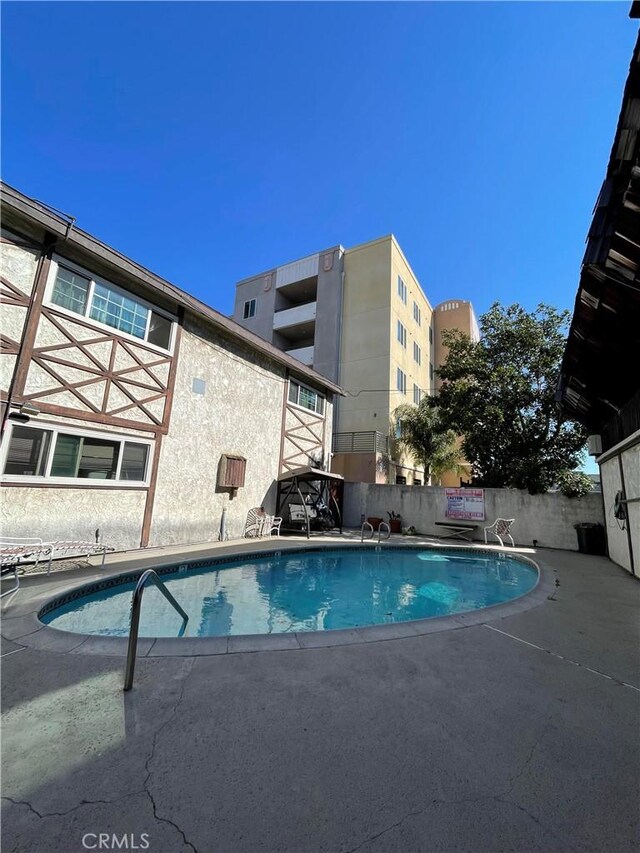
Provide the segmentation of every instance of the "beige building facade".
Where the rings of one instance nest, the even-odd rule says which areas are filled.
[[[73,221],[3,185],[2,204],[0,399],[2,406],[2,441],[0,445],[1,519],[2,536],[101,541],[116,548],[214,541],[219,535],[223,511],[229,538],[241,537],[249,508],[261,506],[274,515],[278,476],[305,465],[329,466],[334,398],[340,387],[76,227]]]
[[[337,246],[238,282],[233,319],[337,382],[346,391],[335,407],[332,470],[352,481],[424,485],[424,472],[396,443],[397,424],[394,412],[402,403],[418,404],[424,395],[434,394],[436,387],[435,371],[440,361],[438,320],[441,315],[447,329],[458,318],[461,329],[476,338],[477,324],[470,302],[456,301],[456,309],[434,310],[395,237],[390,235],[349,248]]]

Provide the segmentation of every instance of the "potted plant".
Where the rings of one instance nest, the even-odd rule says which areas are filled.
[[[402,533],[401,515],[392,511],[388,512],[389,520],[390,533]]]
[[[380,517],[367,517],[367,522],[372,525],[374,531],[378,531],[379,524],[384,520]]]

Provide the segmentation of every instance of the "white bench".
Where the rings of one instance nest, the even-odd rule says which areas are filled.
[[[474,531],[475,531],[479,525],[462,521],[436,521],[434,525],[447,528],[450,532],[441,534],[439,538],[458,538],[468,542],[472,541]]]

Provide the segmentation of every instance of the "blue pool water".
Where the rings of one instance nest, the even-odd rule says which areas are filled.
[[[513,599],[531,590],[537,582],[537,571],[529,564],[498,554],[462,552],[453,550],[385,548],[381,551],[345,548],[291,553],[236,561],[162,575],[162,580],[190,617],[184,636],[214,636],[330,630],[442,616],[481,608]],[[41,620],[54,627],[74,632],[115,636],[128,636],[133,582],[83,596],[46,614]],[[158,637],[177,636],[182,619],[152,584],[144,592],[139,636]]]

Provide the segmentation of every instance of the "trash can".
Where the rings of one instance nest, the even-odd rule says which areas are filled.
[[[601,523],[579,523],[574,525],[577,532],[578,544],[578,549],[580,553],[595,555],[606,555],[606,541],[604,528]]]

